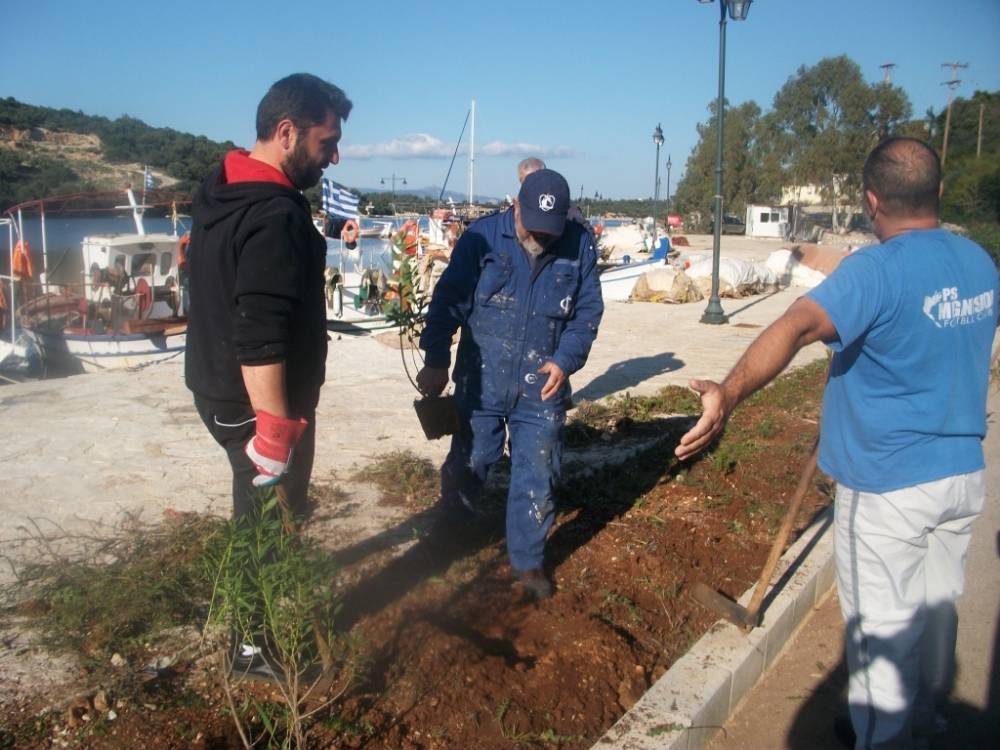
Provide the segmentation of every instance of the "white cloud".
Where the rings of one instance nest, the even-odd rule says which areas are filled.
[[[342,150],[343,157],[358,160],[365,160],[375,158],[402,159],[439,159],[450,158],[454,152],[454,144],[448,144],[433,136],[425,133],[417,133],[404,135],[382,143],[372,144],[353,144],[345,146]],[[514,157],[536,156],[542,158],[563,158],[578,155],[577,151],[567,146],[545,147],[539,145],[526,143],[507,143],[500,141],[494,141],[477,148],[477,154],[483,156]],[[463,146],[459,153],[467,153],[467,146]]]
[[[418,133],[405,135],[383,143],[349,145],[342,149],[342,153],[346,157],[354,159],[368,159],[379,157],[394,159],[428,158],[433,159],[450,157],[455,148],[428,134]]]
[[[478,148],[477,153],[487,156],[522,157],[534,156],[541,158],[565,158],[578,155],[577,151],[567,146],[544,147],[540,145],[520,142],[512,143],[505,143],[501,141],[493,141]]]

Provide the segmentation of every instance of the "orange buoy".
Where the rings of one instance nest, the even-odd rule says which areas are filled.
[[[30,253],[30,243],[26,240],[18,240],[15,244],[13,250],[13,262],[12,275],[18,280],[25,280],[33,277],[33,265]]]
[[[357,222],[352,219],[348,219],[341,230],[341,239],[347,243],[353,243],[357,241],[359,234],[359,227]]]

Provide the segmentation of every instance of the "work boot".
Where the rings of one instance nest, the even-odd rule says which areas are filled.
[[[529,596],[538,601],[544,600],[550,598],[554,592],[554,587],[552,582],[541,568],[534,568],[516,572],[516,579],[515,583],[521,586]]]

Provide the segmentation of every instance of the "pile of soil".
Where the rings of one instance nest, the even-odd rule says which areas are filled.
[[[692,424],[689,417],[658,418],[618,431],[614,439],[657,438],[627,463],[568,478],[560,489],[560,512],[545,552],[558,591],[550,600],[535,602],[513,584],[503,545],[502,495],[482,523],[460,526],[432,523],[433,514],[421,508],[403,527],[385,532],[385,539],[416,538],[402,554],[372,539],[340,552],[345,571],[340,626],[359,638],[367,658],[363,674],[337,704],[309,729],[310,746],[383,750],[506,749],[520,747],[579,749],[590,747],[718,618],[690,599],[691,588],[700,580],[736,598],[755,582],[817,433],[825,370],[810,366],[787,387],[781,380],[738,410],[715,450],[683,465],[672,456],[678,438]],[[124,707],[102,733],[77,729],[68,745],[81,747],[236,748],[241,745],[224,712],[221,694],[189,677],[180,676],[172,696]],[[31,719],[20,713],[20,733],[0,734],[0,747],[52,747],[50,726],[29,731]],[[796,533],[830,502],[832,485],[820,475],[806,497]],[[12,727],[12,706],[1,723]]]

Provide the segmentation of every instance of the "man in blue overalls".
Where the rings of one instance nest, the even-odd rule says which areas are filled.
[[[508,555],[517,579],[529,594],[542,600],[552,594],[552,583],[543,569],[544,540],[554,521],[554,486],[559,476],[563,427],[571,393],[568,376],[584,366],[604,311],[591,236],[579,224],[565,221],[571,198],[567,181],[555,171],[544,169],[526,176],[512,209],[478,220],[462,235],[434,292],[419,346],[426,351],[425,366],[417,376],[417,385],[425,395],[439,395],[447,385],[451,340],[457,328],[462,330],[453,375],[461,424],[442,469],[441,503],[445,511],[457,515],[473,509],[490,467],[502,456],[506,432],[510,437],[512,466],[506,518]]]

